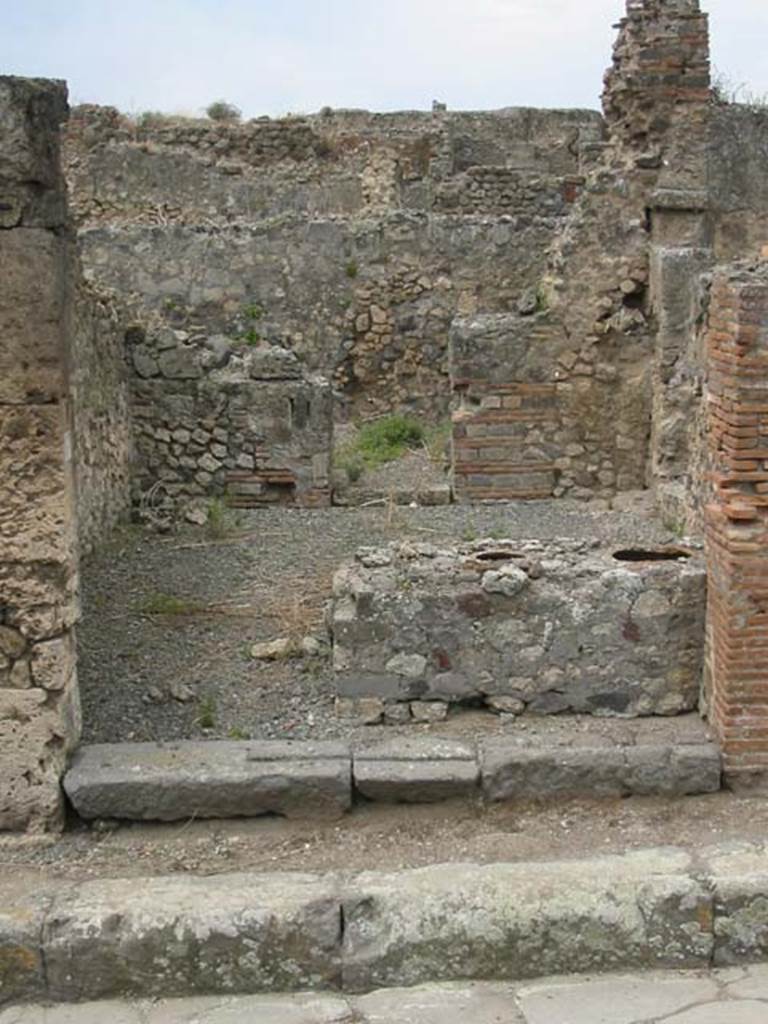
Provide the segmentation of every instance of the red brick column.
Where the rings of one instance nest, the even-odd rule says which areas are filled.
[[[718,272],[714,282],[707,344],[708,386],[708,443],[713,499],[706,508],[706,524],[709,583],[707,635],[707,685],[710,715],[723,747],[725,770],[731,782],[768,780],[768,263],[757,267],[738,267]]]

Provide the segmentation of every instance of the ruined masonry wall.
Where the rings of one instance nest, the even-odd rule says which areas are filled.
[[[335,576],[332,616],[333,657],[338,693],[343,699],[376,698],[385,702],[485,703],[499,710],[543,714],[569,712],[627,716],[676,714],[694,708],[699,700],[706,578],[702,559],[668,551],[669,560],[654,561],[652,553],[623,561],[589,543],[555,539],[547,544],[537,541],[486,541],[441,550],[430,544],[394,544],[382,549],[364,549]]]
[[[65,86],[61,83],[3,77],[0,81],[0,313],[0,673],[0,831],[58,824],[62,808],[59,781],[68,753],[79,739],[80,717],[74,656],[74,625],[77,618],[77,562],[70,408],[67,397],[74,249],[67,230],[65,191],[59,165],[59,126],[67,114]]]
[[[136,310],[177,329],[235,336],[244,332],[243,311],[257,303],[264,312],[258,331],[269,340],[293,349],[310,371],[325,374],[343,396],[338,409],[365,416],[404,408],[437,417],[448,410],[447,338],[450,322],[457,313],[510,311],[527,288],[535,287],[543,268],[548,244],[579,193],[582,154],[602,136],[602,118],[590,112],[513,109],[490,113],[384,114],[338,111],[308,117],[232,125],[168,120],[140,126],[107,109],[89,107],[76,110],[66,137],[67,172],[85,266],[93,280],[135,300]]]
[[[132,369],[131,391],[136,451],[133,482],[135,500],[159,482],[167,498],[181,507],[209,495],[226,495],[231,505],[246,507],[276,503],[317,506],[330,504],[329,461],[332,432],[332,405],[330,384],[322,378],[306,374],[294,353],[280,347],[219,335],[192,334],[162,326],[148,331],[134,326],[128,333],[128,357]]]
[[[126,315],[120,302],[111,296],[99,293],[83,279],[78,265],[73,271],[75,275],[70,386],[73,420],[73,435],[79,541],[81,552],[85,553],[106,539],[115,525],[127,517],[130,507],[134,452],[133,429],[130,399],[130,377],[125,348]]]

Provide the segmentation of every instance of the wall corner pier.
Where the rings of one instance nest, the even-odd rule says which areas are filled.
[[[707,410],[709,477],[713,495],[705,511],[709,587],[705,686],[710,715],[722,745],[726,777],[731,784],[768,784],[768,262],[721,267],[714,276],[706,352],[709,379]]]
[[[66,212],[66,191],[60,167],[58,130],[67,113],[66,88],[62,82],[0,77],[0,318],[0,830],[46,829],[59,825],[63,806],[59,782],[69,752],[78,742],[80,727],[73,629],[77,618],[77,561],[68,370],[74,249]]]

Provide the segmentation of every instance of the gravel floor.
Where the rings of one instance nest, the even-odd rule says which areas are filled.
[[[334,714],[334,687],[327,657],[264,664],[247,656],[251,643],[287,635],[323,634],[323,610],[334,570],[360,546],[409,537],[443,543],[489,536],[542,539],[564,537],[594,540],[619,547],[678,542],[662,525],[640,514],[591,511],[583,505],[555,501],[432,508],[390,508],[256,511],[245,515],[238,533],[214,541],[199,529],[164,537],[132,528],[117,533],[108,546],[83,564],[83,620],[79,630],[80,673],[86,743],[203,737],[258,738],[316,738],[348,736],[356,731]],[[452,733],[478,728],[477,713],[447,723]],[[484,730],[514,728],[514,724],[486,714]],[[393,736],[395,727],[368,727],[365,734],[385,729]]]

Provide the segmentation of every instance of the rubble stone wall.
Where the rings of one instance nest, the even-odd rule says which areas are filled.
[[[703,560],[690,551],[616,552],[601,550],[585,542],[558,540],[547,542],[485,541],[448,549],[409,543],[362,551],[335,576],[332,614],[333,662],[341,698],[373,697],[392,702],[484,703],[512,712],[616,714],[629,716],[677,714],[697,706],[702,671],[706,574]]]
[[[255,303],[265,310],[260,330],[270,340],[293,349],[310,370],[328,375],[343,398],[338,410],[367,416],[396,409],[412,409],[437,417],[448,411],[447,341],[450,322],[457,313],[509,311],[542,274],[549,242],[579,193],[582,157],[602,136],[602,119],[592,112],[512,109],[493,113],[375,114],[342,111],[280,121],[259,120],[237,125],[167,120],[140,127],[107,108],[76,109],[67,140],[67,170],[86,268],[95,281],[135,300],[136,306],[178,329],[237,334],[244,310]]]
[[[178,505],[206,495],[226,495],[231,505],[247,506],[274,503],[314,506],[330,504],[329,466],[332,431],[332,399],[330,385],[323,378],[305,373],[294,353],[254,339],[199,335],[164,327],[146,330],[136,327],[127,332],[136,456],[133,472],[134,500],[138,500],[157,483]]]
[[[59,126],[67,115],[66,88],[60,82],[4,77],[0,79],[0,334],[0,664],[0,831],[48,827],[59,823],[62,807],[59,782],[68,754],[79,740],[80,720],[74,649],[74,627],[77,616],[77,545],[74,502],[73,446],[68,386],[75,252],[67,227],[65,192],[59,164]]]

